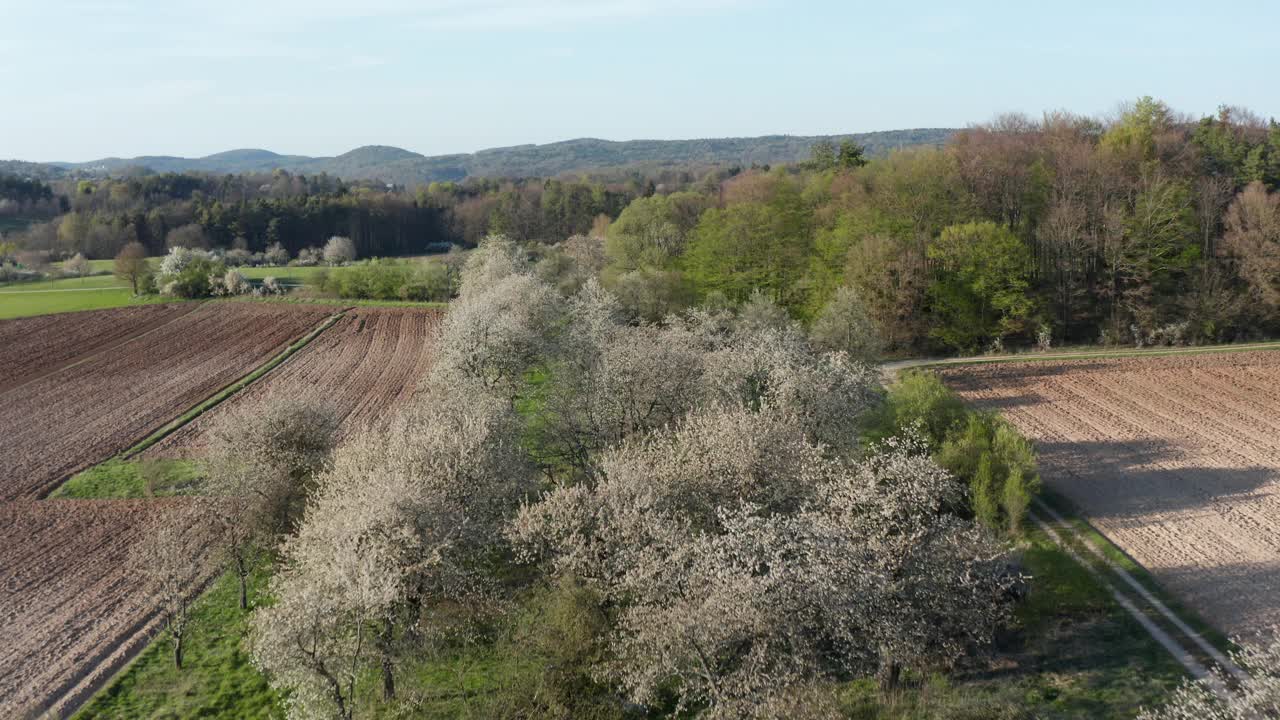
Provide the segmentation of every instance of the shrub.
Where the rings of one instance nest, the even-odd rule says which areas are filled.
[[[322,253],[318,248],[310,247],[299,250],[297,258],[289,264],[299,266],[314,266],[320,264],[322,257]]]
[[[1011,425],[994,413],[970,411],[933,373],[914,372],[905,374],[889,391],[875,435],[889,436],[913,427],[919,428],[932,447],[939,463],[969,488],[969,510],[986,526],[1015,534],[1019,532],[1032,496],[1038,491],[1039,483],[1035,453],[1030,442]]]
[[[909,427],[918,426],[931,446],[937,449],[953,430],[964,422],[967,412],[962,401],[944,385],[935,374],[921,371],[908,371],[900,374],[897,383],[890,387],[877,424],[876,437],[890,437]]]
[[[437,262],[413,263],[388,259],[373,259],[356,264],[337,268],[314,277],[311,283],[323,292],[335,294],[343,298],[352,298],[385,300],[446,301],[452,296],[455,285],[455,276],[446,265]]]
[[[202,256],[189,261],[180,271],[172,275],[164,274],[160,280],[163,294],[184,298],[201,298],[210,297],[221,284],[221,279],[226,273],[226,267],[221,263]]]

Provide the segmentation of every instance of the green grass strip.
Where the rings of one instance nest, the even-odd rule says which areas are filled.
[[[312,341],[319,335],[333,325],[343,316],[344,312],[338,312],[331,316],[327,320],[264,364],[194,407],[173,421],[165,425],[137,444],[119,454],[116,459],[128,459],[144,451],[180,428],[216,406],[237,392],[255,381],[285,361]]]
[[[1087,538],[1112,563],[1126,571],[1130,576],[1219,652],[1228,655],[1238,649],[1228,637],[1163,587],[1150,572],[1089,523],[1082,513],[1064,496],[1046,489],[1041,491],[1040,500],[1064,518],[1070,526],[1069,540],[1076,546],[1077,550],[1119,587],[1123,587],[1127,591],[1132,591],[1117,574],[1084,546],[1080,538]],[[1180,636],[1186,635],[1169,624],[1169,631]]]

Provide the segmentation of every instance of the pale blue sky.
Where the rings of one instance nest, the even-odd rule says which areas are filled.
[[[1246,106],[1265,116],[1280,114],[1280,86],[1273,67],[1280,41],[1280,3],[1140,2],[1017,2],[701,0],[0,0],[0,158],[76,160],[145,154],[201,155],[244,146],[308,155],[336,154],[363,144],[389,144],[432,155],[587,136],[615,139],[839,133],[928,126],[963,126],[1011,110],[1035,113],[1059,107],[1097,115],[1146,93],[1188,113],[1205,114],[1224,102]]]

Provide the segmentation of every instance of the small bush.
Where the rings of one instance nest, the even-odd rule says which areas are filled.
[[[889,437],[915,426],[924,434],[938,462],[968,487],[970,511],[986,526],[1018,534],[1032,496],[1038,491],[1040,482],[1037,470],[1035,453],[1030,442],[1005,420],[993,413],[970,411],[933,373],[909,372],[889,391],[873,437]]]

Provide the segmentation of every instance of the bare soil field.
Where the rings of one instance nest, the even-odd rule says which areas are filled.
[[[144,305],[83,312],[45,315],[0,321],[0,393],[40,376],[53,372],[154,329],[197,309],[198,303],[176,303],[163,305]]]
[[[227,411],[271,397],[314,396],[333,405],[342,419],[340,433],[344,435],[391,418],[396,410],[412,396],[419,380],[425,375],[435,357],[431,338],[442,314],[433,309],[361,308],[350,311],[296,354],[245,389],[154,445],[145,455],[159,457],[197,457],[207,443],[209,431]]]
[[[56,717],[88,696],[150,639],[159,622],[154,609],[146,602],[141,579],[124,569],[130,550],[149,520],[159,514],[178,510],[178,500],[118,501],[80,500],[0,502],[0,639],[0,718],[42,717],[45,712]]]
[[[1228,633],[1245,633],[1280,621],[1280,437],[1280,352],[1261,351],[1143,358],[1026,362],[960,366],[938,370],[944,381],[970,403],[1000,412],[1037,443],[1046,484],[1072,501],[1099,530],[1211,622]]]
[[[334,309],[271,303],[202,303],[199,308],[153,330],[77,363],[0,393],[0,429],[5,459],[0,469],[0,501],[41,497],[67,477],[120,452],[267,360],[329,316]]]

